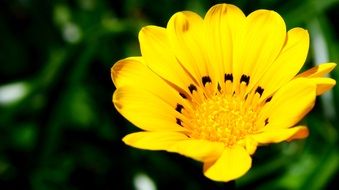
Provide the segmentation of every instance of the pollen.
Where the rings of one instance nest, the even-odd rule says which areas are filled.
[[[211,141],[223,142],[227,147],[231,147],[236,144],[239,140],[243,139],[247,135],[254,133],[257,129],[256,122],[258,115],[257,111],[252,107],[247,105],[245,99],[234,96],[228,96],[221,94],[209,98],[199,105],[194,112],[192,119],[192,123],[193,125],[191,133],[191,137],[198,139],[203,139]]]

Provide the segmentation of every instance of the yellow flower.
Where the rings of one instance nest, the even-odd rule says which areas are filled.
[[[308,136],[308,129],[304,126],[295,126],[313,107],[316,96],[325,92],[335,85],[335,80],[323,76],[331,71],[336,64],[326,63],[297,75],[305,61],[309,46],[309,36],[307,31],[301,28],[294,28],[286,32],[286,26],[280,15],[273,11],[265,10],[257,10],[246,16],[237,6],[226,4],[219,4],[212,7],[203,18],[192,12],[186,11],[177,13],[171,17],[166,28],[155,26],[147,26],[141,29],[139,36],[142,57],[131,57],[118,61],[112,68],[111,73],[116,89],[113,96],[113,102],[117,110],[131,122],[144,131],[127,135],[123,140],[127,144],[134,147],[151,150],[164,150],[181,154],[202,162],[205,176],[216,181],[229,181],[241,177],[251,168],[251,156],[259,145],[304,138]]]

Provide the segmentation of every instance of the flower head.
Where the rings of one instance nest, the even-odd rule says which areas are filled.
[[[309,36],[307,31],[301,28],[294,28],[286,32],[286,26],[280,15],[273,11],[265,10],[257,10],[246,16],[237,6],[226,4],[219,4],[212,7],[203,18],[193,12],[185,11],[174,14],[169,21],[166,28],[148,25],[140,30],[139,37],[142,56],[123,59],[114,64],[111,71],[113,82],[117,88],[113,96],[113,103],[120,113],[143,131],[127,135],[123,140],[127,144],[138,148],[174,152],[187,156],[204,163],[204,173],[208,178],[218,181],[227,181],[235,179],[245,174],[251,166],[251,156],[259,145],[306,138],[309,130],[304,126],[295,126],[313,107],[316,96],[325,92],[335,85],[335,80],[323,76],[328,73],[335,67],[335,63],[326,63],[297,75],[305,62],[309,45]]]

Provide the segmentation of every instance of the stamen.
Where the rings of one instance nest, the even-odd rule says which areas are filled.
[[[246,105],[246,101],[244,99],[237,96],[227,96],[224,94],[213,96],[201,103],[195,110],[191,121],[192,125],[191,137],[199,139],[204,139],[214,141],[223,142],[227,147],[232,146],[247,135],[253,133],[256,129],[256,123],[258,112],[254,111],[254,108]]]

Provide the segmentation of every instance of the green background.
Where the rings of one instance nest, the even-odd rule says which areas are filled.
[[[203,176],[201,164],[188,158],[172,153],[140,150],[124,145],[121,140],[123,136],[137,129],[120,116],[114,108],[111,101],[112,94],[115,89],[110,77],[110,68],[119,59],[140,54],[137,36],[141,27],[149,24],[165,26],[171,15],[180,10],[192,10],[203,16],[210,6],[223,1],[163,0],[127,0],[123,1],[75,0],[66,1],[40,0],[0,0],[0,190],[31,189],[35,190],[120,189],[135,189],[136,176],[143,176],[152,181],[158,189],[225,189],[225,184],[210,181]],[[309,125],[310,135],[306,140],[276,144],[259,148],[253,158],[253,166],[248,174],[236,181],[237,189],[333,189],[339,179],[338,124],[339,92],[336,86],[333,91],[319,98],[314,109],[301,123]],[[263,8],[275,10],[282,15],[289,29],[298,26],[308,29],[311,36],[311,47],[304,69],[308,68],[317,63],[331,61],[339,63],[339,0],[302,0],[298,1],[278,0],[235,0],[226,2],[236,4],[247,14],[257,9]],[[339,68],[330,73],[334,79],[339,77]]]

